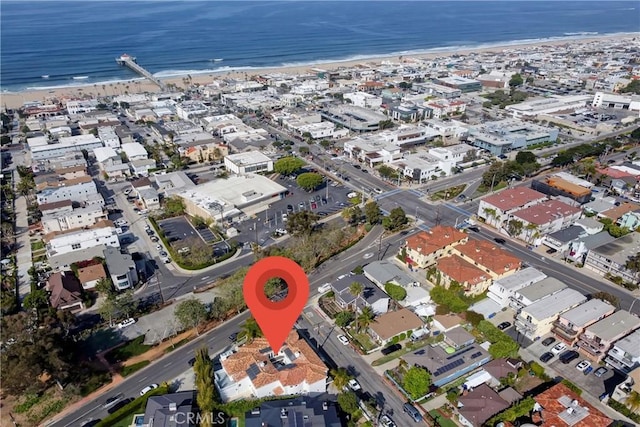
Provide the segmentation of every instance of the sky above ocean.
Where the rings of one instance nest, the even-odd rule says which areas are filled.
[[[134,78],[136,74],[116,64],[114,58],[126,53],[136,56],[140,64],[159,76],[190,74],[215,70],[246,69],[296,64],[307,64],[395,54],[418,53],[440,48],[482,46],[512,42],[640,31],[640,3],[636,1],[586,1],[574,2],[552,1],[476,1],[472,2],[392,1],[149,1],[145,2],[127,1],[3,1],[0,17],[0,87],[5,90],[93,83]]]

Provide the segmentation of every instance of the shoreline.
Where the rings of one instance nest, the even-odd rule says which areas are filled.
[[[266,67],[231,67],[227,70],[187,70],[183,73],[165,76],[155,76],[165,84],[175,84],[181,89],[185,84],[184,80],[188,74],[191,78],[189,84],[207,85],[218,79],[230,78],[243,80],[264,74],[275,73],[292,75],[309,73],[313,69],[332,71],[362,65],[380,64],[385,61],[395,61],[426,60],[457,55],[481,54],[494,52],[498,53],[549,46],[561,46],[571,43],[582,45],[595,42],[620,41],[640,37],[639,33],[617,33],[605,35],[581,35],[549,38],[529,41],[525,40],[475,47],[444,47],[412,52],[408,51],[385,55],[357,55],[355,59],[333,60]],[[160,88],[143,77],[136,77],[131,79],[95,82],[75,85],[53,86],[12,92],[6,91],[0,93],[2,106],[6,108],[19,108],[29,102],[45,102],[50,99],[69,99],[90,98],[120,95],[126,93],[159,93]]]

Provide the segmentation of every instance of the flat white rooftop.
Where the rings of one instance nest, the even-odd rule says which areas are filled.
[[[259,151],[250,151],[246,152],[231,154],[224,158],[237,165],[246,165],[259,164],[271,161],[271,159],[266,155]]]

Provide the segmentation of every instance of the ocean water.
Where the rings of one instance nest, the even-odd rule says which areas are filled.
[[[126,53],[136,56],[140,64],[159,77],[164,76],[298,64],[307,64],[378,56],[424,52],[452,47],[486,46],[511,42],[636,32],[640,31],[640,3],[636,1],[469,1],[436,2],[432,1],[96,1],[3,1],[0,12],[0,87],[3,91],[84,84],[103,84],[110,81],[137,78],[133,72],[116,64],[114,58]]]

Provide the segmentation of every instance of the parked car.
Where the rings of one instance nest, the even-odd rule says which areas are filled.
[[[551,352],[555,355],[559,354],[564,351],[567,347],[566,344],[562,343],[557,343],[551,350]]]
[[[608,369],[604,367],[600,367],[595,371],[594,375],[599,378],[606,374],[608,371]]]
[[[506,242],[506,240],[502,238],[494,238],[494,240],[496,243],[504,245]]]
[[[121,393],[119,394],[111,397],[107,399],[103,405],[103,408],[106,409],[113,407],[116,403],[120,401],[125,396]]]
[[[591,366],[591,364],[590,362],[586,360],[583,360],[577,364],[576,367],[577,370],[584,372],[584,370]]]
[[[132,318],[129,318],[125,320],[118,323],[117,325],[118,329],[123,329],[136,323],[136,320]]]
[[[408,402],[403,405],[403,411],[408,414],[413,418],[415,422],[421,422],[423,418],[421,414],[411,403]]]
[[[403,347],[402,346],[401,344],[393,344],[383,349],[382,348],[381,352],[383,355],[387,355],[399,350]]]
[[[540,360],[545,363],[552,359],[554,356],[554,354],[550,352],[545,352],[540,356]]]
[[[233,342],[234,341],[237,339],[238,335],[238,333],[236,332],[234,333],[233,333],[229,336],[229,340]]]
[[[511,323],[506,321],[501,323],[497,326],[498,329],[503,330],[504,330],[510,327],[511,325]]]
[[[545,339],[540,343],[544,346],[548,346],[552,344],[556,341],[554,337],[549,337]]]
[[[331,283],[324,283],[318,287],[318,292],[322,294],[330,291],[331,289]]]
[[[593,367],[592,366],[588,366],[583,372],[584,375],[587,375],[593,371]]]
[[[469,227],[468,228],[468,229],[474,232],[480,232],[480,229],[476,226],[471,226]]]
[[[396,427],[396,425],[391,419],[388,415],[383,415],[380,419],[379,423],[379,427]]]
[[[349,343],[349,341],[347,337],[343,335],[338,335],[337,337],[340,342],[344,345],[348,345]]]
[[[568,350],[563,353],[559,356],[559,360],[564,364],[567,364],[571,362],[579,357],[579,353],[576,351],[572,350]]]
[[[155,384],[150,384],[150,385],[144,388],[140,391],[140,396],[144,396],[147,393],[159,387],[159,385],[154,383]]]
[[[361,389],[361,387],[357,380],[353,379],[350,379],[348,383],[348,386],[354,391],[362,390]]]

